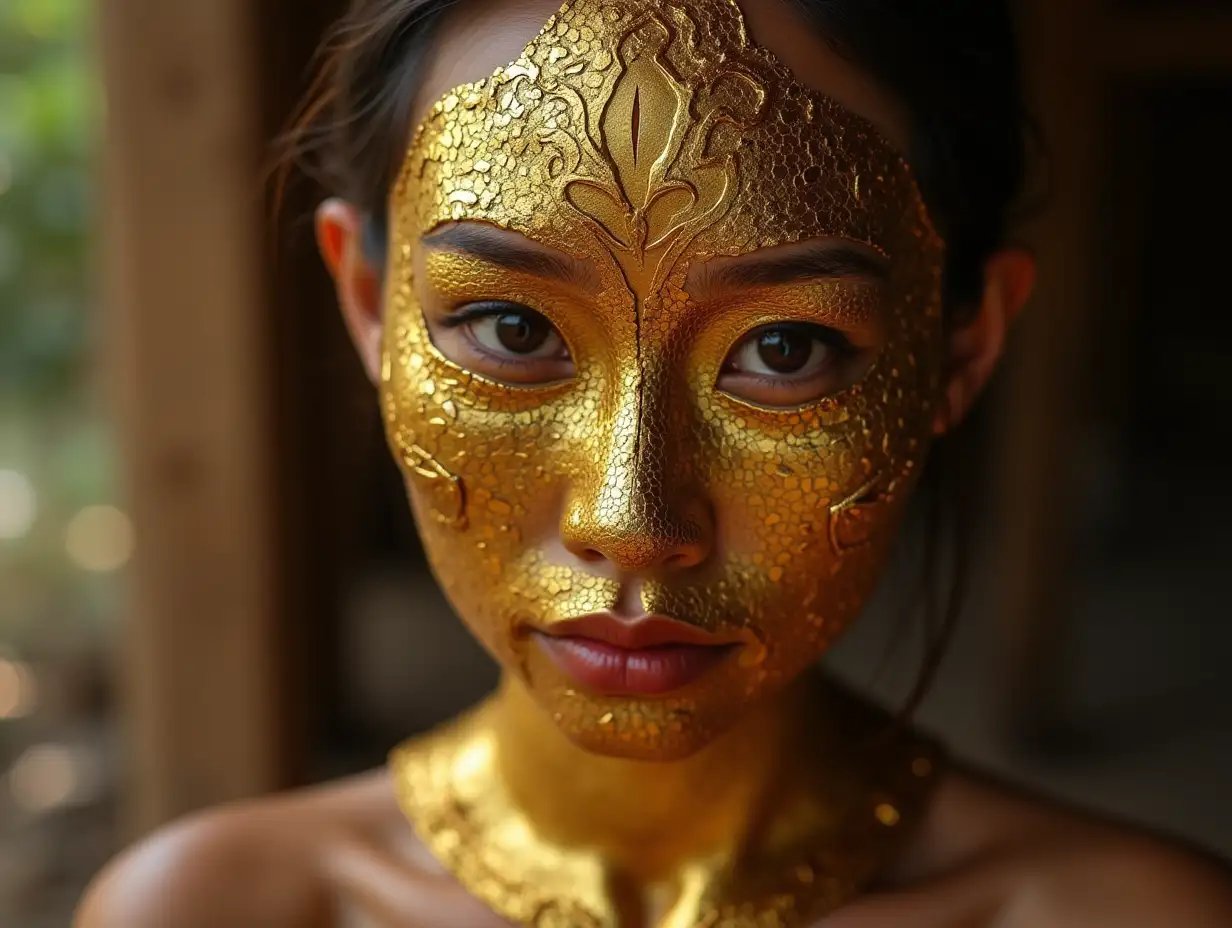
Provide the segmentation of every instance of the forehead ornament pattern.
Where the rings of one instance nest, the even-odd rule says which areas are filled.
[[[740,133],[755,120],[765,102],[765,90],[751,75],[722,73],[696,90],[676,76],[665,57],[675,33],[658,13],[651,13],[630,28],[618,49],[619,62],[607,102],[598,119],[600,140],[584,156],[592,160],[603,181],[573,180],[565,186],[565,199],[591,222],[620,265],[631,291],[642,297],[660,288],[675,260],[701,230],[722,218],[730,207],[738,184],[735,149]],[[718,129],[730,130],[723,141]]]
[[[735,0],[587,2],[568,2],[518,60],[487,79],[450,93],[433,107],[412,145],[406,180],[425,193],[412,199],[421,233],[450,220],[488,221],[541,238],[584,257],[575,229],[559,230],[560,214],[543,210],[548,202],[569,202],[615,256],[633,292],[645,298],[665,282],[681,254],[704,232],[711,232],[699,253],[736,254],[817,235],[844,236],[888,254],[906,201],[917,213],[911,236],[939,241],[906,163],[870,124],[802,85],[769,52],[751,43]]]

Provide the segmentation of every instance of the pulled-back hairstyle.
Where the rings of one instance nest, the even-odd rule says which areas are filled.
[[[910,121],[911,143],[908,153],[932,216],[948,245],[946,275],[947,314],[951,325],[960,324],[982,296],[984,263],[1005,241],[1027,179],[1030,124],[1021,81],[1019,53],[1008,0],[783,0],[793,4],[824,41],[902,105]],[[362,212],[372,251],[378,255],[387,233],[387,200],[406,156],[416,93],[428,52],[444,13],[468,0],[353,0],[322,48],[320,69],[292,129],[284,139],[283,164],[299,168]],[[953,434],[937,444],[921,488],[925,506],[922,606],[928,643],[924,669],[909,705],[913,708],[930,683],[962,606],[977,473],[969,453]]]

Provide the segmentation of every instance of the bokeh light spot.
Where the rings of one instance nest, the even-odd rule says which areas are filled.
[[[27,476],[12,470],[0,470],[0,540],[13,540],[23,538],[33,526],[37,512],[37,496],[34,488]]]
[[[0,720],[8,720],[26,717],[34,711],[37,703],[36,679],[32,670],[25,664],[0,657]]]
[[[124,512],[113,506],[92,506],[82,510],[73,517],[68,526],[65,540],[66,550],[72,561],[85,570],[102,573],[115,571],[125,566],[132,556],[134,545],[134,535],[131,521]]]
[[[30,748],[16,761],[9,774],[9,787],[14,802],[21,809],[32,814],[49,812],[72,801],[77,790],[79,781],[78,766],[73,752],[63,745],[46,744]]]

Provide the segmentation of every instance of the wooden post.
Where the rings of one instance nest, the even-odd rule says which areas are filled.
[[[272,424],[269,410],[267,320],[263,277],[264,235],[259,167],[262,150],[261,98],[256,77],[251,0],[109,0],[98,5],[106,89],[106,224],[104,234],[110,381],[120,412],[123,464],[137,536],[123,678],[132,780],[131,827],[139,832],[199,807],[271,790],[283,782],[278,648],[279,604]]]
[[[1109,22],[1107,39],[1100,44],[1105,51],[1104,62],[1111,75],[1149,76],[1157,80],[1182,75],[1226,75],[1232,72],[1232,11],[1171,10],[1163,8],[1147,12],[1119,14]]]
[[[1125,78],[1162,83],[1182,77],[1232,74],[1232,13],[1166,8],[1134,12],[1117,11],[1105,0],[1022,0],[1019,6],[1029,76],[1046,143],[1051,181],[1047,208],[1029,232],[1040,259],[1040,287],[1024,322],[1016,362],[1012,367],[1003,449],[1001,509],[1005,516],[1000,610],[1010,650],[1008,708],[1017,723],[1029,720],[1045,704],[1063,617],[1072,524],[1073,455],[1090,420],[1091,371],[1099,368],[1093,335],[1097,304],[1097,269],[1117,259],[1100,242],[1117,239],[1122,250],[1132,247],[1133,231],[1125,228],[1124,215],[1139,205],[1121,203],[1109,211],[1101,202],[1113,177],[1123,180],[1117,194],[1132,197],[1135,185],[1124,183],[1125,168],[1108,166],[1112,126],[1107,110],[1114,82]],[[1100,351],[1117,350],[1105,342]]]
[[[1006,695],[1013,715],[1028,711],[1045,682],[1050,650],[1056,640],[1071,527],[1069,493],[1076,434],[1084,422],[1086,389],[1084,374],[1095,307],[1092,271],[1095,261],[1103,81],[1096,55],[1103,3],[1098,0],[1027,0],[1019,5],[1028,81],[1047,147],[1049,185],[1047,207],[1027,233],[1039,259],[1040,275],[1037,293],[1022,322],[1017,355],[1011,364],[1006,420],[1009,425],[1002,444],[1000,510],[1004,518],[1003,566],[999,607],[1010,651],[1010,690]]]
[[[381,449],[379,406],[343,324],[332,282],[317,251],[311,222],[314,209],[330,192],[293,170],[284,185],[271,184],[268,215],[274,224],[266,257],[271,325],[277,336],[273,391],[278,420],[280,533],[285,575],[285,606],[296,621],[284,637],[280,651],[289,668],[284,680],[295,709],[288,721],[289,753],[294,760],[289,786],[312,778],[315,763],[339,731],[339,709],[346,702],[339,679],[341,603],[356,559],[363,556],[360,516],[372,491],[365,469],[373,445]],[[259,82],[264,96],[264,136],[275,140],[286,131],[314,77],[313,59],[329,26],[344,13],[348,0],[251,0],[259,21]],[[266,152],[268,161],[282,155],[273,145]]]

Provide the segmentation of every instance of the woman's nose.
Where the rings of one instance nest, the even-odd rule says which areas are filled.
[[[709,557],[714,545],[715,527],[711,506],[689,475],[694,471],[682,433],[688,430],[670,426],[664,413],[647,415],[639,396],[617,410],[593,459],[594,466],[583,469],[570,488],[561,525],[562,542],[569,551],[587,563],[609,563],[622,572],[635,573],[659,569],[680,570],[701,564]]]
[[[609,563],[623,573],[639,573],[659,569],[680,570],[702,564],[709,556],[713,543],[709,517],[697,506],[694,514],[686,513],[682,507],[656,505],[655,501],[628,497],[621,500],[611,499],[596,506],[572,505],[566,515],[562,531],[565,547],[581,560],[594,564]]]

